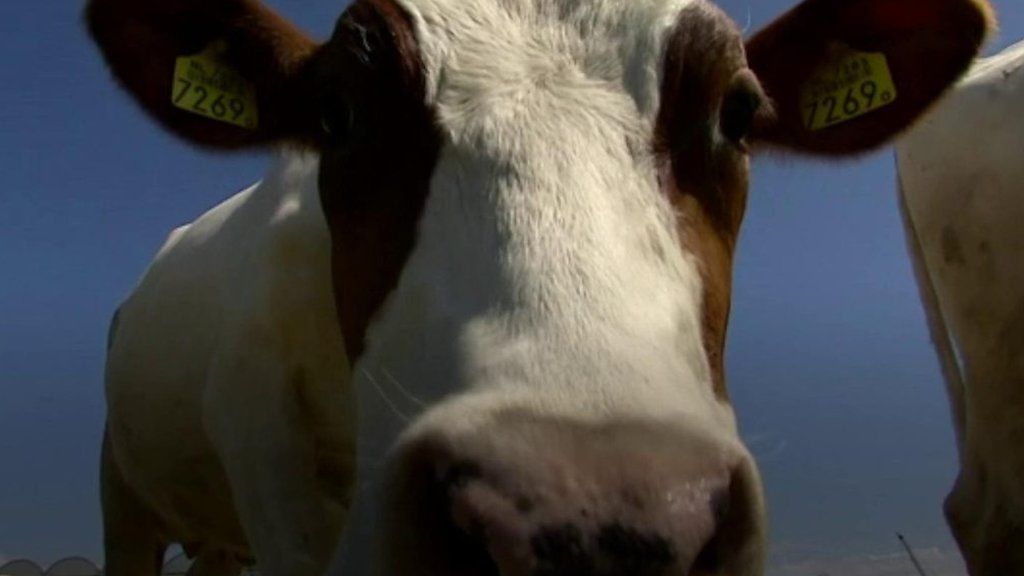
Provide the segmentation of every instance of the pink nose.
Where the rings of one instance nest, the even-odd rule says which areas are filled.
[[[392,574],[434,576],[699,576],[759,574],[762,537],[758,485],[749,458],[733,445],[718,444],[673,427],[633,423],[596,426],[533,419],[506,420],[470,438],[428,438],[411,444],[402,452],[388,537]]]

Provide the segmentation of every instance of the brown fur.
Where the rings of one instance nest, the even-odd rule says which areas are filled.
[[[968,67],[994,23],[990,7],[981,0],[948,0],[941,2],[869,0],[808,0],[748,41],[745,55],[733,49],[738,33],[730,20],[712,5],[699,5],[684,12],[667,50],[662,91],[663,102],[656,133],[656,146],[665,160],[661,182],[679,212],[679,232],[684,244],[698,256],[704,281],[702,318],[704,345],[713,373],[716,394],[727,400],[724,370],[724,352],[730,307],[733,257],[746,204],[749,171],[746,150],[723,139],[713,122],[728,91],[739,86],[760,94],[762,89],[739,73],[750,66],[768,98],[758,112],[749,141],[755,146],[788,148],[810,154],[836,156],[863,153],[885,143],[914,122]],[[886,53],[900,95],[894,104],[853,120],[815,133],[804,128],[800,106],[800,89],[813,74],[835,56],[840,46]]]
[[[837,156],[865,152],[884,144],[908,127],[966,71],[994,24],[991,7],[983,0],[807,0],[751,39],[747,45],[749,62],[776,107],[777,119],[760,124],[754,139],[759,144],[810,153]],[[800,90],[815,71],[835,58],[843,46],[863,51],[883,52],[887,57],[899,95],[894,103],[853,121],[811,132],[804,127],[800,105]]]
[[[679,234],[686,248],[694,252],[700,262],[704,283],[702,312],[704,348],[712,369],[716,394],[723,399],[728,398],[724,369],[724,353],[730,305],[733,255],[745,209],[748,180],[748,162],[745,150],[718,135],[719,128],[712,121],[722,100],[745,65],[738,30],[725,14],[709,5],[701,5],[683,12],[667,50],[662,97],[663,104],[656,127],[656,147],[663,159],[662,186],[677,209]],[[755,84],[750,89],[759,90]]]
[[[328,46],[320,76],[325,97],[351,103],[356,119],[354,141],[324,145],[320,179],[321,198],[332,236],[332,266],[337,312],[350,359],[357,359],[363,351],[365,330],[388,294],[392,291],[414,243],[418,220],[428,193],[429,183],[440,145],[432,111],[425,106],[425,80],[412,28],[406,14],[391,0],[372,0],[355,4],[342,19],[332,42]],[[364,29],[371,51],[363,55],[363,37],[356,29]],[[365,55],[370,64],[361,63]]]
[[[118,80],[154,118],[171,131],[188,140],[209,147],[230,149],[275,143],[284,138],[308,142],[318,138],[318,118],[304,100],[309,95],[308,65],[317,46],[308,36],[256,0],[91,0],[84,15],[91,34]],[[174,64],[178,57],[198,53],[215,41],[227,41],[226,61],[256,85],[260,115],[260,128],[254,131],[214,122],[174,107],[171,102]]]

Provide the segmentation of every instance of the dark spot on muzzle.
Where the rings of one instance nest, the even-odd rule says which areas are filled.
[[[618,524],[612,524],[601,527],[592,543],[588,544],[586,536],[576,525],[567,524],[543,529],[531,539],[531,546],[538,564],[531,576],[661,576],[675,564],[676,558],[668,541],[662,537],[645,535],[634,529]]]

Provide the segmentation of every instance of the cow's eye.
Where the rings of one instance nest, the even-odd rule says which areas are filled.
[[[741,73],[731,84],[722,104],[720,115],[720,131],[730,141],[736,144],[742,144],[743,140],[753,129],[755,121],[763,103],[763,96],[757,82],[751,75]]]
[[[333,98],[324,103],[321,115],[321,128],[331,144],[344,144],[351,140],[355,130],[355,112],[351,103],[346,98]]]

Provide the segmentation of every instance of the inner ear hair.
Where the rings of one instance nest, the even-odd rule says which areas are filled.
[[[234,149],[268,144],[283,140],[311,142],[317,133],[317,116],[307,100],[313,91],[309,64],[318,47],[317,43],[285,19],[256,0],[89,0],[85,10],[85,20],[90,33],[119,82],[151,116],[172,132],[195,144],[222,149]],[[218,41],[226,47],[222,57],[225,63],[255,86],[260,119],[258,128],[251,130],[211,120],[176,108],[171,101],[175,63],[179,57],[196,54]]]

